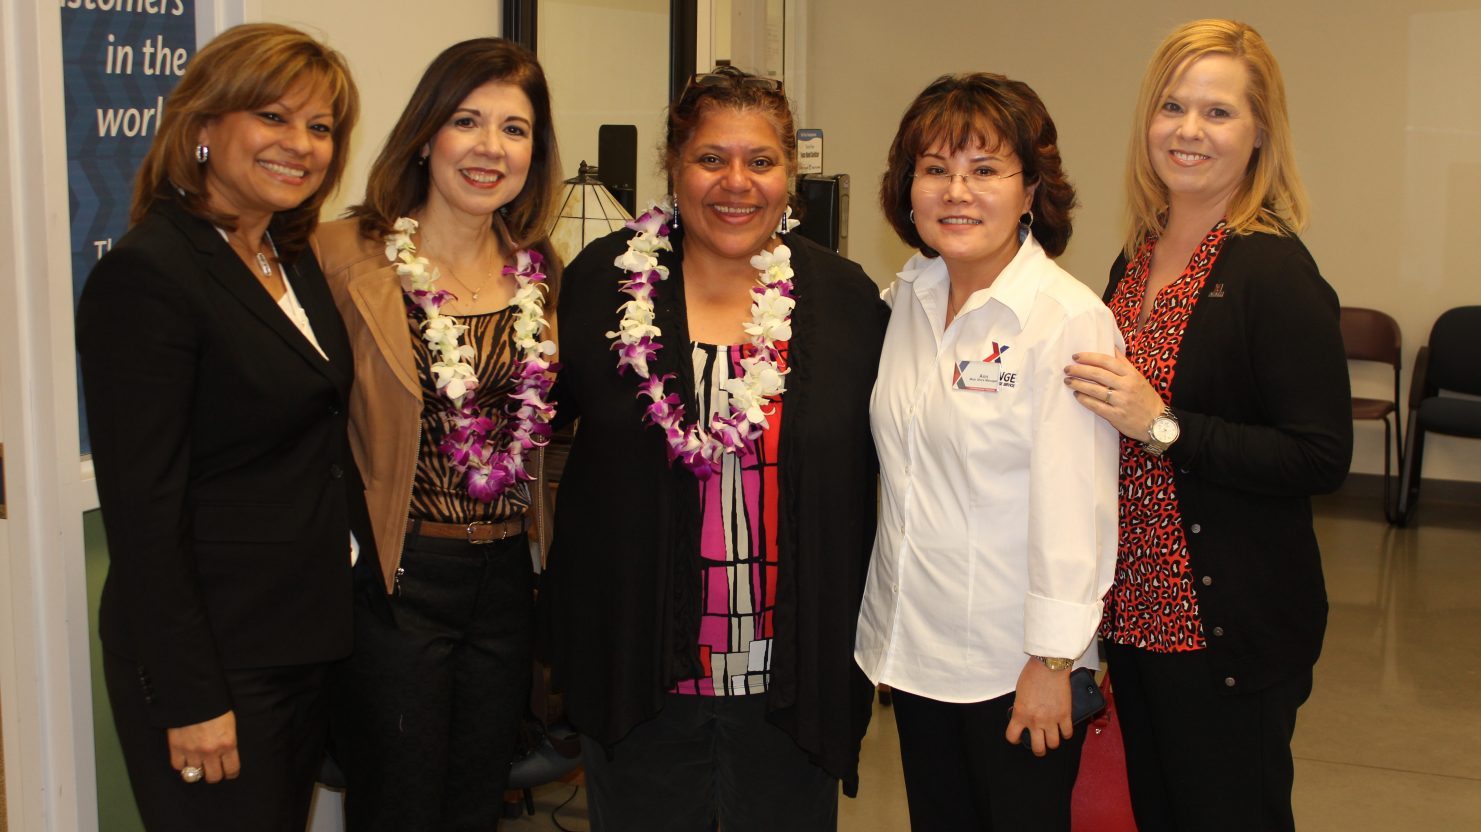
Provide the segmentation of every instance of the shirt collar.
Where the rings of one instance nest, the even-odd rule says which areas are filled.
[[[1042,265],[1049,259],[1032,234],[1021,234],[1022,238],[1019,250],[989,288],[973,294],[958,313],[958,317],[964,315],[994,300],[1007,307],[1016,317],[1020,326],[1025,326],[1039,289]],[[943,288],[948,278],[946,266],[940,258],[917,253],[908,260],[896,277],[904,284],[912,284],[912,290],[918,295]]]

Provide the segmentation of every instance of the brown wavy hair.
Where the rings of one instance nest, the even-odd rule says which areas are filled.
[[[1150,61],[1138,95],[1126,171],[1128,219],[1124,250],[1131,258],[1147,235],[1159,235],[1165,230],[1169,205],[1167,189],[1152,167],[1147,133],[1168,89],[1194,61],[1209,55],[1225,55],[1240,61],[1249,71],[1248,95],[1261,140],[1254,152],[1244,179],[1231,198],[1225,215],[1229,232],[1242,235],[1260,231],[1284,236],[1301,230],[1307,222],[1309,208],[1305,190],[1296,167],[1282,75],[1274,55],[1256,29],[1244,23],[1225,19],[1202,19],[1185,24],[1168,35]]]
[[[394,222],[424,205],[431,185],[428,165],[419,164],[421,146],[428,144],[472,91],[492,81],[517,86],[531,102],[534,117],[532,159],[525,185],[517,196],[493,216],[493,226],[514,248],[533,248],[545,255],[553,299],[559,265],[548,240],[562,179],[547,82],[541,67],[531,51],[507,39],[489,37],[466,40],[447,48],[429,64],[370,171],[364,200],[347,213],[358,220],[359,231],[367,238],[378,239],[391,232]]]
[[[938,254],[924,242],[910,218],[912,177],[920,155],[942,145],[956,152],[979,144],[991,150],[1009,146],[1021,161],[1025,185],[1037,185],[1030,207],[1034,217],[1031,232],[1050,258],[1062,254],[1072,233],[1071,214],[1077,203],[1075,190],[1065,175],[1057,143],[1057,129],[1040,97],[1027,84],[988,72],[937,77],[907,108],[888,153],[886,171],[882,178],[880,202],[884,215],[901,240],[930,257]]]
[[[252,110],[278,101],[304,81],[326,92],[331,100],[333,123],[331,129],[334,151],[323,181],[317,191],[298,207],[273,215],[274,242],[281,257],[290,262],[305,249],[317,225],[321,207],[338,186],[348,159],[348,140],[359,117],[359,95],[343,56],[300,30],[280,24],[258,23],[234,26],[217,36],[195,55],[182,78],[166,99],[156,136],[136,176],[130,223],[138,223],[158,201],[176,201],[188,212],[224,229],[235,230],[237,217],[210,209],[205,184],[207,166],[196,162],[195,149],[200,131],[209,121],[229,113]]]

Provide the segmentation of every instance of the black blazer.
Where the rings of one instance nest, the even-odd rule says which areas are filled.
[[[1340,329],[1338,297],[1299,238],[1257,233],[1227,238],[1188,321],[1171,387],[1171,405],[1181,423],[1182,435],[1169,449],[1203,628],[1211,658],[1211,684],[1228,693],[1252,693],[1313,666],[1321,650],[1328,608],[1309,496],[1337,489],[1348,473],[1352,446],[1349,376]],[[1109,302],[1127,269],[1124,255],[1114,263],[1104,298]]]
[[[101,601],[100,630],[105,650],[138,663],[139,691],[157,728],[192,724],[220,715],[232,707],[222,669],[273,667],[334,660],[348,654],[351,644],[351,583],[348,537],[352,524],[364,556],[375,557],[359,477],[348,448],[346,412],[353,370],[349,341],[314,256],[307,250],[286,270],[328,362],[298,330],[210,224],[165,202],[129,231],[92,271],[77,310],[78,343],[110,563]]]

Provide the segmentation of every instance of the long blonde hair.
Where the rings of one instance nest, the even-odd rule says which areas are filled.
[[[1168,35],[1150,61],[1139,91],[1127,163],[1128,226],[1123,250],[1130,258],[1146,236],[1162,234],[1168,220],[1168,189],[1153,169],[1148,142],[1148,130],[1169,88],[1194,61],[1209,55],[1227,55],[1245,64],[1249,74],[1248,96],[1262,141],[1254,151],[1245,177],[1232,196],[1226,214],[1228,230],[1235,234],[1262,232],[1285,235],[1301,231],[1308,218],[1308,201],[1295,164],[1282,76],[1277,61],[1261,35],[1249,25],[1225,19],[1202,19],[1185,24]]]
[[[343,56],[301,31],[281,24],[257,23],[234,26],[217,36],[195,55],[182,78],[167,99],[156,137],[137,174],[131,210],[131,223],[138,223],[158,201],[176,201],[188,212],[223,228],[235,230],[237,218],[211,210],[206,191],[206,164],[197,163],[194,154],[199,131],[210,120],[229,113],[255,109],[279,100],[301,81],[325,91],[332,103],[334,152],[322,185],[301,206],[274,215],[274,241],[281,255],[290,261],[307,246],[309,236],[316,226],[321,206],[336,188],[348,160],[347,143],[359,115],[359,95]]]

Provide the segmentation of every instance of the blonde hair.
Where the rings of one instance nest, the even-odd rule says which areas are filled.
[[[225,114],[254,109],[277,101],[305,81],[331,98],[334,152],[322,185],[299,207],[276,213],[273,223],[274,241],[281,255],[289,261],[305,249],[317,224],[321,206],[337,187],[347,161],[347,142],[359,115],[359,96],[343,56],[298,29],[278,24],[259,23],[234,26],[213,39],[194,56],[181,80],[168,97],[155,139],[136,176],[130,221],[137,224],[159,201],[176,201],[190,213],[225,229],[236,229],[236,217],[211,210],[206,189],[206,166],[195,161],[195,147],[202,126]]]
[[[1263,232],[1286,235],[1301,231],[1308,218],[1308,200],[1296,167],[1287,113],[1284,84],[1277,60],[1260,34],[1247,24],[1224,19],[1203,19],[1184,24],[1166,37],[1150,62],[1139,91],[1127,163],[1128,225],[1123,251],[1132,257],[1143,239],[1165,231],[1169,204],[1167,187],[1153,170],[1147,133],[1169,87],[1197,60],[1209,55],[1226,55],[1239,61],[1249,70],[1248,95],[1260,138],[1245,177],[1232,196],[1226,214],[1228,230],[1236,235]]]

